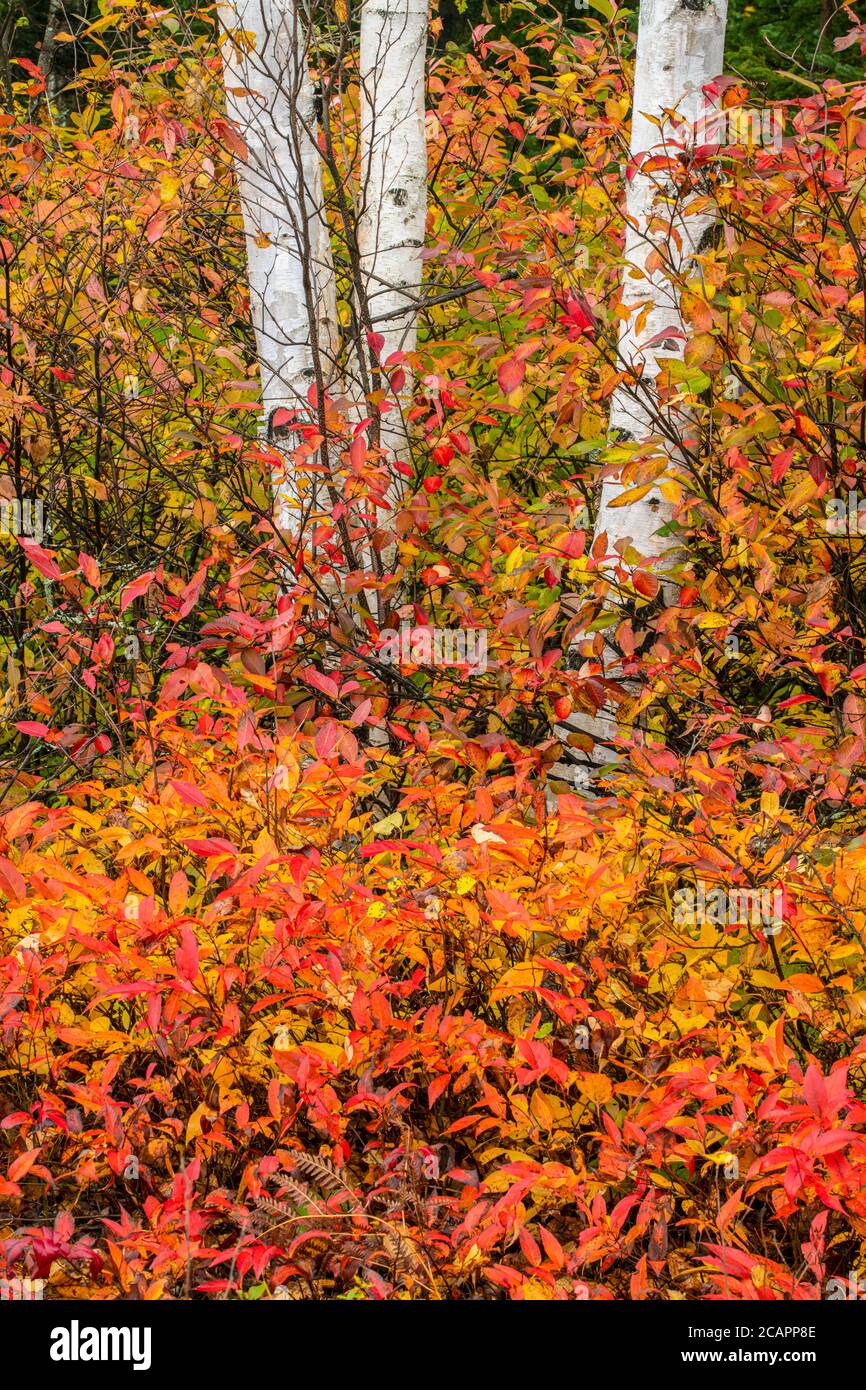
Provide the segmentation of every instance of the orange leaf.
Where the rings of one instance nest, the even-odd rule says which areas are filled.
[[[27,1174],[36,1162],[41,1153],[41,1146],[24,1152],[17,1157],[10,1165],[8,1172],[8,1179],[16,1182]]]

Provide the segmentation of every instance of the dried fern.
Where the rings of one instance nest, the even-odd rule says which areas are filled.
[[[303,1215],[302,1208],[308,1208],[318,1215],[326,1215],[325,1208],[305,1184],[289,1179],[284,1179],[283,1189],[292,1200],[292,1204],[265,1196],[256,1201],[256,1210],[268,1214],[280,1216],[284,1225],[289,1219],[296,1224],[299,1212]]]
[[[372,1216],[330,1161],[317,1155],[301,1152],[292,1156],[293,1166],[307,1181],[280,1175],[280,1193],[287,1201],[264,1195],[254,1203],[253,1218],[257,1227],[263,1217],[269,1223],[258,1233],[284,1249],[336,1263],[337,1267],[357,1270],[385,1263],[395,1273],[413,1277],[425,1269],[425,1262],[413,1244],[397,1227],[390,1210],[385,1218]],[[299,1228],[299,1221],[326,1218],[329,1224],[326,1231]],[[325,1205],[328,1195],[352,1203],[348,1209],[336,1211]],[[347,1222],[362,1217],[362,1231],[347,1229]],[[320,1188],[324,1196],[312,1191],[312,1182]]]
[[[322,1257],[330,1256],[333,1252],[333,1241],[331,1236],[318,1231],[302,1232],[295,1238],[291,1247],[293,1256],[302,1250],[306,1259],[311,1256]]]
[[[397,1230],[392,1230],[385,1233],[382,1239],[382,1247],[393,1267],[407,1273],[415,1272],[423,1263],[412,1245]]]
[[[293,1156],[294,1167],[310,1179],[315,1180],[324,1191],[335,1195],[339,1194],[351,1201],[353,1211],[359,1211],[360,1207],[357,1198],[331,1161],[322,1157],[305,1153],[299,1153]]]

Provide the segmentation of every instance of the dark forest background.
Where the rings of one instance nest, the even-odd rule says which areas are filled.
[[[739,75],[764,96],[804,95],[809,83],[819,83],[834,74],[844,81],[861,77],[856,62],[856,48],[835,52],[833,40],[849,30],[852,8],[829,0],[761,0],[756,4],[732,0],[728,24],[726,65],[728,72]],[[12,58],[25,57],[37,62],[45,34],[55,27],[77,34],[101,12],[99,0],[0,0],[0,66],[7,91]],[[473,26],[486,21],[499,24],[513,34],[526,22],[529,6],[525,3],[497,4],[490,0],[440,0],[439,11],[444,22],[440,43],[468,44]],[[73,65],[82,61],[87,45],[63,43],[53,53],[58,86],[72,74]],[[576,0],[563,12],[564,22],[578,30],[596,14],[592,0]],[[552,7],[542,2],[533,8],[548,18]],[[182,9],[186,0],[175,0]]]

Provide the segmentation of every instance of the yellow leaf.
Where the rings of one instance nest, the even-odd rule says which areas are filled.
[[[613,1092],[612,1083],[605,1075],[590,1073],[578,1078],[578,1088],[583,1096],[592,1103],[598,1105],[604,1104],[611,1099]]]
[[[276,855],[278,851],[275,842],[267,829],[263,827],[253,844],[253,851],[257,857],[265,855]]]
[[[786,501],[784,509],[791,512],[796,512],[807,502],[812,500],[816,495],[816,484],[810,476],[802,480],[792,491]]]
[[[551,1301],[555,1295],[553,1289],[537,1280],[527,1280],[521,1287],[520,1293],[523,1301]]]
[[[780,989],[784,988],[784,982],[780,981],[777,976],[768,971],[757,969],[752,971],[749,978],[752,984],[761,987],[775,989]]]
[[[686,364],[691,367],[699,367],[713,355],[716,347],[716,339],[712,334],[704,333],[698,335],[687,344],[684,353]]]
[[[542,966],[534,964],[530,961],[525,961],[517,964],[506,971],[497,983],[491,994],[491,999],[499,999],[531,989],[540,987],[543,981],[544,971]]]
[[[653,483],[648,483],[626,489],[611,500],[609,505],[613,507],[619,507],[631,504],[640,500],[649,493],[654,485]]]
[[[530,1111],[540,1128],[544,1130],[550,1130],[553,1126],[555,1116],[541,1088],[535,1088],[530,1103]]]
[[[559,1097],[554,1094],[546,1094],[540,1088],[536,1088],[532,1095],[530,1103],[530,1113],[541,1128],[549,1130],[558,1127],[568,1127],[570,1123],[570,1110]]]
[[[344,1051],[343,1047],[332,1044],[319,1042],[308,1042],[304,1045],[310,1051],[319,1056],[332,1063],[336,1063],[344,1059]]]
[[[188,1120],[186,1132],[186,1142],[188,1143],[193,1139],[198,1137],[202,1134],[201,1123],[203,1118],[208,1118],[212,1117],[214,1113],[206,1103],[202,1103],[197,1107]]]
[[[675,504],[681,500],[683,490],[681,484],[674,480],[667,479],[662,481],[658,485],[659,491],[664,499]]]

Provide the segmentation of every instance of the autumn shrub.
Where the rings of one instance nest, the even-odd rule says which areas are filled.
[[[282,452],[260,438],[232,156],[209,17],[177,32],[144,7],[98,21],[104,55],[81,78],[80,111],[64,126],[50,121],[37,73],[27,69],[0,127],[3,348],[0,396],[6,496],[50,500],[51,532],[4,544],[7,679],[0,816],[3,1251],[6,1269],[47,1278],[53,1297],[682,1298],[812,1299],[860,1265],[865,1228],[863,734],[862,539],[828,525],[828,501],[857,494],[864,461],[863,88],[835,82],[786,106],[783,149],[672,149],[680,215],[712,205],[718,228],[682,291],[689,340],[664,385],[685,424],[680,472],[674,478],[656,449],[605,441],[607,404],[623,373],[616,359],[629,72],[623,22],[575,33],[531,18],[519,44],[481,26],[471,53],[443,52],[431,71],[429,282],[412,409],[417,445],[405,501],[382,526],[400,545],[395,571],[365,565],[358,515],[374,510],[381,450],[334,390],[296,440],[292,463],[314,486],[325,420],[342,514],[325,500],[303,549],[270,523],[269,480]],[[676,503],[681,559],[675,603],[664,603],[653,567],[591,534],[601,472],[625,466],[625,504],[660,479]],[[487,634],[486,669],[382,661],[382,633],[401,626],[478,628]],[[620,729],[591,788],[562,778],[562,760],[580,770],[592,740],[577,727],[563,749],[555,722],[614,707]],[[335,590],[356,615],[341,627]]]

